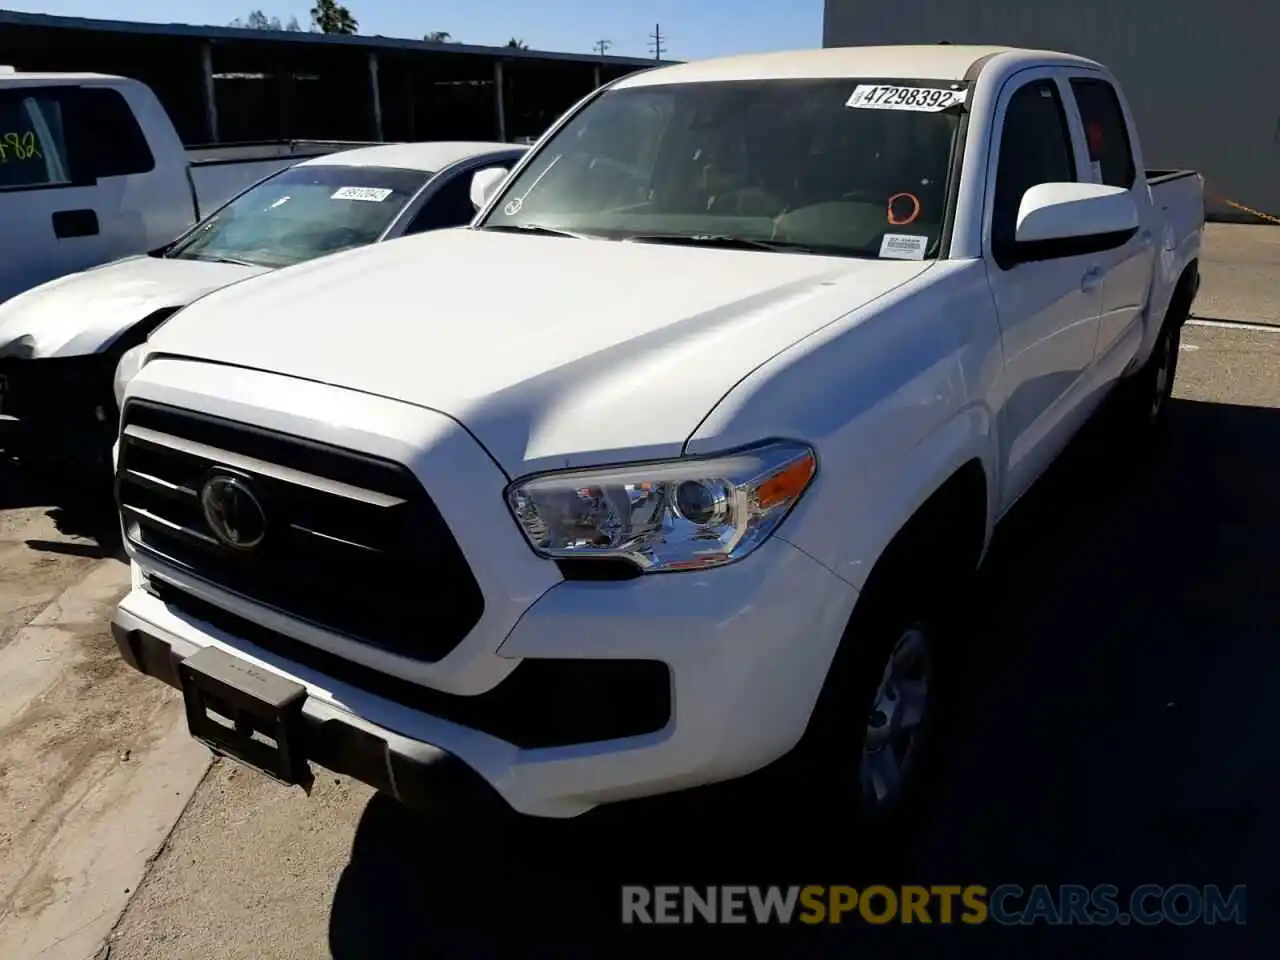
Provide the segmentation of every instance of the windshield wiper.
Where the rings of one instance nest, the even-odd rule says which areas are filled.
[[[505,232],[523,232],[549,236],[566,237],[576,239],[588,239],[587,235],[566,230],[535,223],[522,223],[518,224],[506,224],[486,225],[480,229]]]
[[[775,252],[815,253],[814,247],[793,241],[758,239],[718,234],[638,234],[626,238],[629,242],[634,242],[705,246],[726,249],[759,250]]]
[[[261,265],[251,261],[223,256],[213,256],[199,255],[179,252],[171,257],[177,259],[190,259],[202,261],[228,264],[251,267],[256,267]]]

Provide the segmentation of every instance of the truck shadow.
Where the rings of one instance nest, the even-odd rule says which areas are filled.
[[[69,555],[125,560],[119,520],[109,477],[88,479],[78,474],[27,470],[11,460],[0,459],[0,511],[27,508],[44,508],[60,534],[77,538],[78,542],[38,539],[28,539],[25,544],[32,550]]]
[[[981,577],[978,635],[959,677],[944,755],[945,776],[912,849],[878,851],[837,879],[806,874],[802,855],[839,829],[839,824],[768,822],[730,804],[692,820],[634,808],[608,818],[563,822],[444,822],[413,813],[380,796],[366,807],[331,907],[330,946],[336,960],[391,956],[596,956],[706,953],[722,946],[750,956],[848,956],[850,948],[875,949],[877,956],[970,953],[976,946],[990,956],[1078,956],[1081,947],[1132,952],[1131,936],[1163,956],[1199,955],[1214,947],[1241,957],[1268,933],[1260,906],[1279,894],[1271,866],[1280,843],[1280,756],[1272,735],[1280,726],[1280,590],[1280,414],[1277,410],[1180,401],[1171,408],[1170,445],[1159,460],[1147,467],[1109,450],[1103,431],[1086,433],[1004,524]],[[622,883],[870,883],[1115,884],[1123,891],[1142,883],[1249,884],[1250,927],[1056,928],[849,926],[808,929],[623,927],[619,922]]]

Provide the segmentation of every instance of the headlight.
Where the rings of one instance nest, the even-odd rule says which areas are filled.
[[[146,344],[142,343],[124,352],[117,364],[115,372],[113,386],[117,409],[122,407],[126,385],[141,369],[146,360],[145,348]]]
[[[697,569],[735,561],[749,554],[772,534],[812,481],[817,457],[808,445],[780,441],[714,458],[693,458],[542,475],[516,482],[507,491],[508,504],[534,550],[550,558],[626,559],[645,572]]]

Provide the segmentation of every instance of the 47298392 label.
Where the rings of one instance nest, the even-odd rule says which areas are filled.
[[[933,87],[881,85],[858,85],[845,105],[850,108],[917,111],[922,112],[939,112],[965,102],[968,90]]]

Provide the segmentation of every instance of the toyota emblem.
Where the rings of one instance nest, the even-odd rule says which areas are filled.
[[[238,477],[222,474],[209,477],[201,489],[200,499],[204,517],[210,529],[221,543],[236,550],[251,550],[261,543],[266,534],[267,520],[261,503],[249,485]]]

